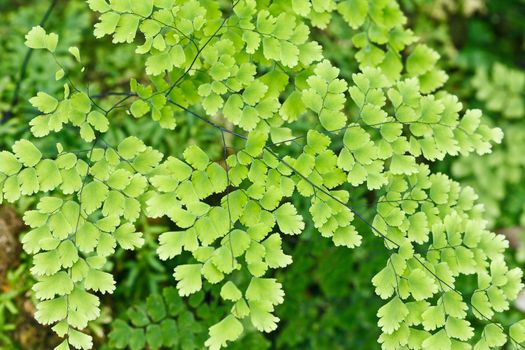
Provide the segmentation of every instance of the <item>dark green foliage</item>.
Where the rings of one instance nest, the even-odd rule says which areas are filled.
[[[174,288],[164,288],[161,294],[153,294],[148,297],[145,302],[131,307],[126,313],[126,319],[116,319],[112,324],[112,330],[109,334],[109,346],[119,349],[126,349],[137,350],[142,349],[147,345],[149,349],[154,350],[162,348],[191,350],[199,348],[195,339],[198,334],[202,337],[203,329],[199,324],[195,322],[193,313],[202,301],[196,300],[190,301],[191,307],[185,304]]]

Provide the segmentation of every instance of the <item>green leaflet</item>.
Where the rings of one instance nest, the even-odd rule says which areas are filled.
[[[184,153],[185,160],[190,164],[197,170],[204,170],[207,165],[208,165],[209,161],[209,159],[206,153],[198,147],[196,146],[190,146]]]
[[[119,227],[114,233],[115,238],[119,245],[124,249],[133,250],[131,249],[140,248],[144,244],[144,240],[141,233],[136,232],[134,225],[128,223]]]
[[[230,315],[215,325],[210,328],[210,338],[206,341],[205,345],[211,349],[219,349],[226,346],[227,342],[236,340],[241,334],[243,330],[242,325],[234,316]]]
[[[93,344],[92,339],[92,337],[88,335],[73,329],[68,331],[68,341],[74,348],[86,350],[92,348]]]
[[[22,164],[28,167],[32,167],[38,164],[42,157],[41,152],[30,142],[26,140],[20,140],[13,145],[13,149],[14,153],[19,160]]]
[[[425,73],[431,69],[439,58],[439,55],[435,51],[424,45],[417,45],[413,51],[410,55],[407,60],[407,72],[412,76],[417,75],[421,75]]]
[[[100,208],[103,203],[107,197],[108,191],[107,186],[101,182],[95,181],[85,185],[85,190],[83,191],[81,200],[84,206],[84,210],[89,214]]]
[[[285,203],[274,212],[275,217],[278,225],[280,229],[283,233],[290,234],[299,234],[304,227],[304,223],[293,205],[289,203]]]
[[[25,38],[26,39],[25,44],[29,47],[33,49],[46,49],[50,51],[50,52],[54,52],[56,48],[58,41],[58,35],[54,33],[47,34],[45,30],[42,27],[38,26],[32,28]]]
[[[223,285],[221,289],[221,297],[226,300],[236,301],[240,299],[242,296],[241,292],[233,282],[230,281]]]
[[[249,305],[250,319],[255,328],[260,331],[268,333],[276,329],[279,318],[276,317],[271,313],[275,310],[271,302],[263,300],[257,300],[255,301],[251,301],[247,304]]]
[[[1,172],[5,175],[10,176],[14,175],[19,172],[19,171],[22,167],[22,166],[15,156],[11,153],[5,151],[1,151],[3,152],[0,152],[0,172]]]
[[[85,285],[86,289],[96,291],[103,293],[112,292],[115,288],[115,283],[111,275],[105,272],[100,271],[92,269],[88,273],[85,279]]]
[[[392,299],[389,303],[385,304],[378,312],[379,321],[378,324],[382,329],[385,333],[389,334],[398,329],[401,323],[407,315],[408,315],[409,311],[400,299],[396,297]]]
[[[267,301],[274,305],[282,303],[284,294],[281,288],[281,284],[276,282],[274,279],[252,278],[245,295],[247,300],[262,300]]]
[[[131,114],[136,118],[139,118],[143,116],[150,111],[150,107],[147,103],[142,100],[137,100],[131,105],[130,110]]]
[[[183,296],[189,295],[198,291],[202,288],[202,283],[201,274],[202,264],[189,264],[187,265],[180,265],[175,269],[174,278],[178,281],[177,286],[180,295]]]

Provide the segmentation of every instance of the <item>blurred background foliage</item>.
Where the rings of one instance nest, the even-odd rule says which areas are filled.
[[[485,205],[492,229],[507,236],[513,249],[509,251],[509,258],[515,264],[525,268],[525,42],[525,0],[400,0],[414,32],[441,54],[440,66],[450,74],[446,89],[458,95],[466,105],[482,109],[488,122],[503,128],[505,140],[489,156],[447,159],[432,165],[436,171],[445,172],[476,189]],[[276,273],[287,294],[287,302],[277,309],[281,327],[265,337],[257,332],[249,332],[238,342],[231,345],[230,349],[379,349],[376,313],[381,303],[373,294],[370,279],[379,270],[387,256],[382,245],[374,236],[365,234],[362,247],[356,250],[335,247],[315,231],[309,222],[302,236],[287,237],[284,249],[297,263]],[[91,32],[95,18],[83,0],[59,1],[0,0],[0,149],[8,148],[15,140],[28,137],[28,121],[36,115],[27,101],[38,89],[52,94],[61,92],[62,87],[49,75],[56,70],[56,63],[34,57],[41,53],[31,53],[25,71],[23,63],[29,53],[23,43],[25,34],[33,26],[41,23],[47,11],[52,8],[44,26],[61,37],[57,58],[68,71],[74,67],[66,48],[73,46],[81,47],[88,78],[80,81],[80,72],[70,71],[72,80],[87,86],[93,94],[109,91],[127,91],[130,78],[141,79],[144,64],[128,45],[112,45],[108,40],[95,40]],[[146,237],[146,245],[137,252],[119,252],[112,261],[118,287],[114,295],[105,296],[103,315],[89,326],[99,349],[201,349],[209,326],[222,318],[217,289],[210,287],[186,300],[180,299],[174,289],[171,275],[177,260],[161,264],[155,253],[157,235],[170,229],[168,221],[144,221],[139,224]],[[0,208],[0,350],[23,349],[49,349],[56,343],[52,334],[34,321],[28,258],[20,250],[18,242],[25,229],[17,215],[33,204],[30,199],[13,208]],[[214,130],[199,128],[191,118],[178,120],[177,132],[164,131],[148,118],[137,120],[116,109],[112,116],[114,139],[135,135],[167,154],[181,154],[180,145],[195,142],[205,146],[213,158],[221,159],[221,143]],[[347,79],[357,70],[349,27],[337,15],[324,31],[314,30],[313,35],[324,47],[325,53]],[[373,215],[375,199],[364,188],[353,192],[354,200],[369,220]],[[78,136],[65,132],[57,139],[50,138],[40,148],[51,151],[57,141],[74,148]],[[525,311],[524,296],[505,317],[512,319],[522,318]],[[296,197],[296,205],[307,213],[307,203]],[[118,96],[103,99],[109,106],[119,100]],[[301,128],[310,129],[306,120]],[[210,312],[211,306],[220,311]],[[364,224],[360,231],[368,231]]]

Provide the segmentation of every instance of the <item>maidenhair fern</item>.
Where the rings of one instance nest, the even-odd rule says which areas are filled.
[[[525,204],[515,186],[520,183],[523,177],[525,161],[521,155],[525,134],[521,129],[525,115],[525,75],[518,70],[507,67],[499,63],[495,63],[490,71],[479,67],[472,81],[475,91],[476,98],[491,112],[493,119],[499,118],[498,123],[505,132],[505,139],[501,146],[497,147],[494,152],[486,157],[463,157],[454,162],[452,169],[453,175],[472,185],[480,194],[480,198],[487,209],[487,217],[492,225],[502,227],[515,225],[521,215],[525,223]],[[499,205],[500,201],[504,209],[502,214]]]
[[[241,337],[246,326],[268,333],[279,327],[274,311],[286,299],[281,285],[272,272],[293,262],[282,248],[283,235],[300,235],[306,224],[291,200],[298,195],[310,200],[309,213],[317,231],[338,246],[359,247],[362,235],[374,234],[391,254],[381,271],[370,279],[384,304],[377,314],[383,349],[438,349],[497,348],[508,341],[517,348],[525,339],[523,321],[508,328],[494,321],[497,313],[505,312],[522,287],[520,269],[509,269],[502,257],[508,242],[488,230],[475,192],[439,173],[432,174],[427,163],[448,156],[490,153],[492,142],[501,142],[502,130],[482,124],[480,110],[464,110],[458,98],[441,89],[448,76],[436,66],[439,55],[406,28],[406,18],[394,0],[277,0],[237,0],[233,2],[202,0],[88,0],[89,7],[100,15],[94,31],[96,37],[110,36],[113,42],[135,45],[137,54],[144,56],[146,78],[131,81],[129,91],[95,93],[71,79],[59,61],[55,78],[65,83],[62,97],[40,92],[29,102],[42,113],[30,122],[33,136],[39,138],[71,128],[77,131],[84,146],[81,150],[66,150],[58,143],[54,154],[44,156],[29,140],[19,140],[11,151],[0,152],[0,198],[12,203],[22,196],[37,196],[38,204],[23,217],[30,230],[23,238],[24,250],[33,255],[38,322],[49,324],[64,341],[55,349],[91,349],[92,339],[81,331],[101,313],[98,294],[110,293],[116,288],[108,263],[117,248],[139,249],[144,241],[134,224],[140,216],[169,218],[178,229],[160,234],[158,257],[168,261],[186,250],[192,257],[176,267],[173,274],[179,294],[184,297],[200,291],[204,284],[218,284],[224,304],[232,311],[210,328],[206,346],[217,350]],[[166,156],[133,136],[111,143],[111,117],[125,106],[124,101],[132,102],[126,109],[131,118],[151,118],[164,128],[177,130],[177,119],[192,118],[214,131],[223,148],[223,159],[213,159],[197,144],[181,145],[183,157]],[[309,38],[312,27],[324,28],[333,16],[341,16],[356,33],[352,38],[359,69],[349,81],[341,77],[339,69],[324,58],[321,45]],[[376,214],[367,232],[357,232],[353,222],[365,219],[353,203],[353,189],[362,184],[377,195]],[[36,26],[28,33],[26,43],[30,48],[45,50],[53,61],[59,36]],[[486,325],[481,334],[475,334],[467,317],[470,313]],[[458,290],[459,281],[474,275],[474,290]],[[293,122],[307,119],[312,129],[300,135]],[[101,100],[114,95],[123,97],[108,108]],[[83,71],[80,51],[73,47],[69,51]]]
[[[523,100],[523,96],[525,87],[525,75],[518,70],[507,67],[500,63],[494,64],[490,73],[486,69],[480,68],[477,70],[476,75],[471,82],[476,90],[476,96],[480,101],[484,101],[488,110],[494,112],[499,112],[505,117],[511,119],[517,119],[522,118],[525,113],[525,108]]]
[[[204,298],[204,291],[193,295],[194,300],[190,300],[191,308],[185,305],[175,288],[170,287],[164,289],[161,294],[153,294],[148,297],[146,302],[129,308],[126,313],[126,319],[118,319],[113,322],[112,330],[109,334],[109,345],[117,349],[142,349],[147,345],[148,349],[154,350],[167,348],[174,349],[193,349],[197,348],[195,339],[207,331],[193,316],[193,309],[202,310]]]

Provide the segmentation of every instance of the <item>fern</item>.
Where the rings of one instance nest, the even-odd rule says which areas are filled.
[[[499,112],[505,117],[511,119],[518,119],[523,117],[525,110],[523,99],[523,93],[525,86],[525,76],[521,71],[507,67],[499,63],[495,63],[492,68],[492,72],[489,74],[486,69],[481,68],[477,70],[476,75],[471,82],[476,90],[476,96],[480,101],[484,101],[488,110],[494,112]]]
[[[453,175],[474,187],[480,194],[480,199],[486,207],[486,216],[492,226],[499,227],[511,226],[520,222],[520,218],[523,214],[524,204],[516,187],[522,177],[524,164],[520,156],[522,143],[525,136],[520,128],[523,123],[524,111],[524,97],[523,92],[525,81],[525,75],[521,71],[509,68],[497,62],[492,68],[490,73],[485,69],[479,68],[472,80],[476,98],[484,104],[485,108],[491,112],[493,118],[499,118],[503,120],[498,123],[504,131],[506,136],[504,142],[486,157],[462,157],[455,162],[452,167]],[[500,210],[499,202],[505,210]],[[512,199],[503,201],[506,196]]]
[[[202,313],[202,304],[204,297],[204,292],[194,294],[195,298],[190,301],[191,308],[184,304],[176,289],[170,287],[162,290],[162,294],[153,294],[148,297],[145,303],[129,308],[126,313],[126,319],[117,319],[112,324],[112,330],[109,334],[109,344],[118,349],[142,349],[147,345],[151,349],[169,348],[176,349],[197,349],[195,338],[205,336],[205,329],[195,320],[193,312],[195,308]],[[177,334],[184,334],[178,337]]]
[[[378,296],[385,301],[377,316],[382,335],[378,338],[384,349],[410,348],[417,349],[495,348],[510,340],[517,347],[525,338],[521,321],[508,330],[493,319],[496,313],[504,312],[522,287],[520,269],[509,269],[502,256],[508,243],[488,230],[475,192],[439,173],[431,174],[427,162],[450,156],[490,153],[493,142],[500,143],[502,131],[482,123],[480,110],[464,110],[458,98],[441,89],[448,75],[436,66],[440,56],[406,28],[406,18],[395,1],[374,0],[316,1],[200,1],[148,0],[139,2],[88,0],[90,8],[101,15],[93,33],[98,37],[111,36],[113,43],[135,44],[137,54],[143,55],[148,82],[130,81],[130,91],[93,94],[88,89],[74,83],[60,63],[55,78],[65,84],[62,98],[41,92],[29,101],[42,114],[30,121],[32,136],[39,138],[73,127],[85,145],[85,151],[67,151],[58,143],[55,155],[45,157],[30,141],[20,140],[11,151],[0,152],[0,182],[3,200],[13,202],[26,195],[38,195],[38,204],[23,217],[30,230],[23,240],[25,250],[33,256],[38,320],[66,339],[56,349],[91,349],[92,339],[81,331],[100,314],[99,293],[111,293],[116,287],[107,263],[117,248],[139,249],[144,241],[134,224],[140,216],[169,218],[178,229],[160,234],[158,256],[167,261],[187,250],[192,258],[175,268],[174,276],[179,294],[184,297],[199,292],[205,284],[220,285],[223,302],[232,310],[210,329],[206,347],[217,350],[240,338],[247,326],[266,333],[277,329],[276,307],[285,301],[282,286],[271,271],[291,265],[293,259],[282,250],[283,235],[298,235],[306,226],[291,198],[298,195],[310,200],[310,215],[317,231],[338,246],[359,247],[362,234],[375,234],[390,254],[381,271],[371,279]],[[178,118],[192,117],[215,131],[223,149],[223,159],[213,159],[196,144],[186,145],[182,158],[166,156],[132,135],[113,144],[108,137],[112,114],[128,100],[133,101],[127,111],[133,118],[153,118],[163,128],[176,129]],[[324,58],[321,45],[309,39],[311,27],[324,28],[333,16],[341,16],[356,33],[352,38],[360,70],[349,81],[341,77],[339,69]],[[379,198],[369,232],[358,232],[353,222],[366,219],[353,204],[353,189],[363,184]],[[45,50],[53,59],[59,36],[36,26],[26,36],[27,47]],[[459,290],[456,283],[469,274],[477,277],[474,290]],[[466,312],[487,323],[481,335],[475,336]],[[305,134],[298,134],[293,122],[307,119],[313,127]],[[123,97],[110,107],[98,101],[112,94]],[[83,71],[79,49],[68,49]]]

